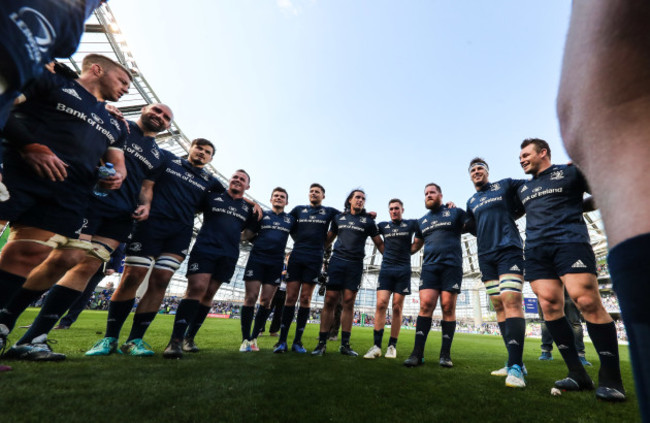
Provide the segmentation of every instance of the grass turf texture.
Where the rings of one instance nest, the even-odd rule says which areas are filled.
[[[456,334],[452,349],[453,369],[442,368],[437,364],[441,332],[430,332],[423,366],[409,369],[402,365],[413,347],[414,331],[402,331],[397,347],[397,360],[353,358],[339,355],[337,342],[329,342],[327,354],[323,358],[293,353],[272,354],[271,349],[277,338],[263,336],[259,338],[260,352],[240,353],[240,320],[207,319],[196,340],[202,352],[186,355],[182,360],[164,360],[161,353],[168,341],[174,316],[158,315],[144,339],[156,350],[156,355],[148,358],[114,355],[107,357],[86,357],[82,354],[103,336],[107,312],[85,311],[70,330],[53,330],[50,337],[59,341],[52,349],[69,355],[66,361],[57,363],[36,363],[2,360],[15,370],[0,374],[0,415],[3,422],[88,422],[111,422],[123,420],[142,422],[260,421],[265,422],[323,421],[376,422],[426,421],[445,422],[633,422],[639,420],[627,348],[621,345],[621,365],[628,396],[628,402],[615,404],[597,401],[593,392],[565,392],[560,398],[549,395],[554,381],[566,376],[566,368],[557,351],[553,362],[539,361],[539,339],[527,339],[524,358],[529,373],[526,389],[505,388],[505,378],[490,376],[490,371],[502,366],[507,354],[502,339],[495,336]],[[362,356],[372,344],[372,329],[354,327],[352,333],[352,345]],[[305,346],[310,352],[317,343],[318,326],[309,324],[303,338]],[[598,359],[592,345],[587,343],[587,358],[595,364],[587,371],[597,380]],[[30,309],[19,320],[18,325],[30,324],[38,310]],[[26,330],[18,328],[9,336],[14,343]],[[119,342],[125,342],[131,321],[129,317]],[[384,353],[389,337],[387,328],[383,348]]]

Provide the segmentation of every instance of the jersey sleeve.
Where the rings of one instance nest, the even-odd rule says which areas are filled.
[[[415,238],[420,239],[424,239],[424,238],[419,221],[417,220],[415,220],[415,228],[414,235],[415,233]]]
[[[380,234],[379,229],[374,219],[369,219],[366,231],[369,237],[373,238]]]
[[[337,217],[340,215],[336,214],[338,215],[335,215],[334,219],[332,219],[330,226],[329,231],[333,232],[334,234],[338,234],[338,228]]]
[[[215,177],[211,176],[212,180],[212,182],[209,188],[209,190],[213,192],[214,193],[220,194],[226,191],[226,189],[220,181]]]

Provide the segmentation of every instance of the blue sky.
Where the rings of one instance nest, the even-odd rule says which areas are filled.
[[[570,2],[556,0],[537,2],[514,0],[414,0],[190,0],[183,2],[167,0],[110,0],[110,4],[141,71],[161,98],[173,108],[177,122],[190,138],[203,137],[214,141],[218,150],[213,164],[227,176],[240,167],[252,174],[251,195],[267,204],[272,189],[279,184],[290,192],[290,207],[306,203],[309,184],[317,181],[327,188],[325,204],[340,208],[349,191],[359,186],[367,192],[367,208],[377,211],[381,220],[388,219],[387,200],[397,196],[405,202],[405,217],[414,218],[424,215],[423,188],[428,181],[440,184],[445,198],[463,207],[474,190],[467,173],[467,163],[476,155],[484,157],[490,165],[492,182],[505,177],[525,178],[518,164],[519,143],[526,137],[540,137],[550,142],[555,163],[568,161],[560,140],[555,108],[564,40],[569,22]]]

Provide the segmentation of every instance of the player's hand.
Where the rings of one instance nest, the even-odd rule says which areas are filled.
[[[146,205],[141,205],[136,208],[136,209],[132,215],[133,219],[139,222],[148,219],[150,210],[150,207]]]
[[[446,207],[451,209],[456,208],[456,207],[455,203],[450,201],[446,203]]]
[[[262,219],[263,215],[263,211],[259,204],[257,203],[253,203],[254,205],[254,212],[259,222]]]
[[[377,212],[373,211],[367,213],[372,219],[376,219],[377,215]]]
[[[130,128],[121,110],[115,106],[110,104],[106,104],[105,107],[108,112],[123,123],[126,127],[127,133],[130,133]]]
[[[116,190],[120,188],[124,179],[120,172],[116,172],[114,175],[101,179],[97,182],[105,189],[112,190]]]
[[[35,172],[41,177],[46,178],[52,181],[63,181],[67,176],[66,168],[69,166],[53,153],[50,148],[42,144],[34,143],[30,143],[21,148],[21,153],[22,157]]]

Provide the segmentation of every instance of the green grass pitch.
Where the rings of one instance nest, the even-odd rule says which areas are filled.
[[[559,353],[552,362],[539,362],[539,339],[527,339],[524,360],[528,370],[527,388],[520,390],[505,387],[503,378],[490,376],[490,371],[502,366],[507,355],[501,337],[463,334],[456,334],[452,349],[453,369],[440,368],[437,363],[441,333],[430,332],[423,366],[409,369],[401,365],[413,346],[414,331],[403,330],[397,346],[398,358],[368,360],[343,356],[338,353],[338,343],[330,342],[325,357],[313,357],[294,353],[272,354],[271,349],[277,338],[259,337],[260,352],[240,353],[240,320],[207,319],[196,340],[202,352],[187,355],[181,360],[164,360],[161,353],[167,343],[174,316],[158,315],[145,339],[156,351],[155,357],[143,358],[115,355],[108,357],[86,357],[82,354],[103,334],[107,312],[86,311],[70,330],[54,330],[50,336],[58,341],[53,350],[69,355],[66,361],[58,363],[3,362],[15,370],[0,374],[0,421],[5,422],[256,422],[629,422],[639,421],[627,348],[621,345],[621,365],[628,396],[628,402],[615,404],[596,400],[593,392],[565,393],[559,397],[549,395],[554,381],[567,375]],[[351,344],[362,356],[372,344],[372,329],[354,327]],[[305,346],[310,351],[316,344],[318,326],[309,324],[303,338]],[[587,358],[595,364],[587,371],[597,380],[598,359],[592,345],[587,343]],[[19,320],[18,325],[30,324],[38,310],[30,309]],[[26,330],[17,328],[8,341],[13,343]],[[130,318],[121,334],[124,341],[130,327]],[[384,338],[384,351],[389,336],[387,328]]]

